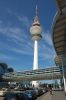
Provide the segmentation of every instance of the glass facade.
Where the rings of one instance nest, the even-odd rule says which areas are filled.
[[[7,79],[14,80],[21,80],[19,79],[24,80],[38,80],[49,79],[53,79],[51,78],[55,79],[59,78],[57,79],[62,78],[62,73],[63,75],[62,71],[62,67],[58,68],[60,67],[54,67],[52,68],[48,68],[37,70],[28,71],[22,72],[17,72],[9,73],[5,73],[3,76],[3,78],[9,80]]]

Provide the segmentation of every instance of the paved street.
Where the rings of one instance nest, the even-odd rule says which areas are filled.
[[[66,100],[66,96],[65,96],[64,92],[60,91],[56,91],[55,93],[55,90],[51,96],[49,92],[45,94],[40,97],[37,98],[37,100]]]
[[[66,100],[66,97],[64,92],[60,91],[55,91],[57,92],[53,92],[52,99],[53,100]]]

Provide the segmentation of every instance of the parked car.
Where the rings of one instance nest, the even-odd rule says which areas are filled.
[[[48,88],[44,88],[45,92],[48,92]]]
[[[15,93],[11,92],[13,93],[6,93],[2,99],[3,100],[29,100],[28,96],[23,93]]]
[[[18,94],[19,99],[17,100],[29,100],[29,97],[24,93],[18,93]]]
[[[8,91],[7,88],[2,88],[0,91],[0,96],[4,96],[7,91]]]
[[[37,97],[39,94],[38,89],[36,87],[34,90],[36,94]]]
[[[32,89],[34,90],[36,95],[39,96],[40,96],[45,93],[46,93],[45,89],[41,88],[34,88],[36,89]]]
[[[43,90],[42,89],[38,89],[38,96],[41,96],[43,94]]]
[[[24,93],[29,97],[29,100],[34,100],[38,97],[37,96],[34,90],[29,90]]]

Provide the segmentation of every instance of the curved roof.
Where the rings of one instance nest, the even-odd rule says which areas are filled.
[[[65,6],[66,8],[66,0],[56,0],[59,8],[60,10],[61,11]]]
[[[56,52],[59,56],[60,54],[62,55],[62,54],[66,54],[66,10],[65,10],[66,8],[65,7],[66,7],[66,0],[57,0],[60,11],[61,10],[61,12],[59,11],[57,13],[54,19],[54,23],[53,23],[53,43],[54,43],[54,47],[55,47]],[[62,10],[61,10],[62,9]],[[62,12],[62,13],[61,13]]]

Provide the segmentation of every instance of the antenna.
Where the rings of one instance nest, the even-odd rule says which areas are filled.
[[[38,8],[36,4],[36,14],[34,20],[34,22],[38,22],[39,24],[38,15]]]
[[[36,4],[36,16],[38,16],[38,8]]]

